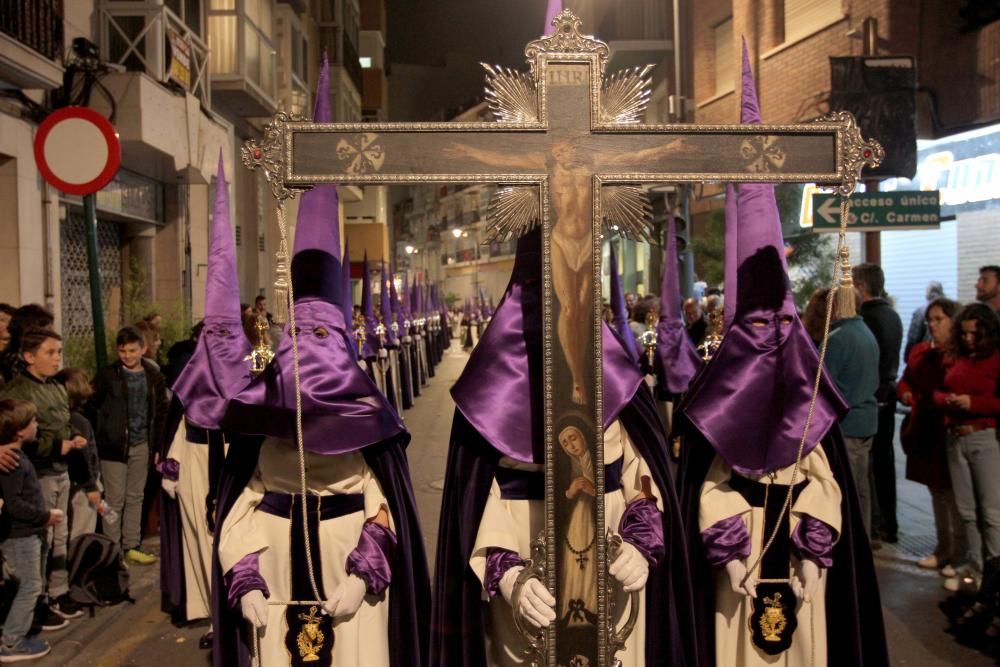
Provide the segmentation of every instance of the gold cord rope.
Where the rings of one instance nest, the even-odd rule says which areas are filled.
[[[321,598],[316,581],[308,527],[307,486],[302,419],[302,406],[299,359],[297,340],[298,333],[295,318],[294,289],[292,281],[288,279],[288,311],[289,315],[288,332],[291,337],[296,411],[295,419],[296,439],[299,466],[303,531],[309,582],[316,599]],[[277,213],[282,245],[287,244],[287,228],[283,202],[278,205]]]
[[[741,582],[741,586],[745,586],[750,577],[759,567],[764,556],[775,540],[781,523],[791,506],[793,491],[800,468],[804,448],[811,427],[823,373],[823,367],[828,345],[829,333],[834,302],[840,278],[841,263],[835,260],[831,290],[827,298],[823,337],[819,353],[819,361],[815,377],[809,408],[786,497],[774,529],[758,557]],[[842,197],[840,209],[841,216],[836,257],[841,257],[841,251],[846,245],[846,234],[850,203],[849,197]],[[814,611],[810,602],[810,664],[815,665],[816,644],[815,639],[815,622]],[[759,580],[764,583],[776,580]]]
[[[782,520],[790,510],[793,491],[800,469],[804,449],[813,420],[819,389],[823,375],[823,367],[828,345],[830,327],[835,296],[840,277],[840,263],[835,261],[832,284],[827,300],[823,335],[809,408],[785,500],[773,531],[753,565],[748,571],[740,585],[744,585],[759,567],[764,556],[775,540]],[[846,246],[846,232],[850,201],[848,197],[841,197],[841,218],[836,257],[840,257],[840,250]]]

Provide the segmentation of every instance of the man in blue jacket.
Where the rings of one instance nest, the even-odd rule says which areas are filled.
[[[871,535],[871,500],[870,467],[873,440],[878,428],[878,405],[875,394],[879,386],[879,350],[877,341],[860,315],[832,322],[824,366],[851,408],[840,423],[847,450],[849,463],[856,484],[865,530]],[[830,289],[823,289],[821,297],[824,301]],[[861,299],[857,298],[856,303],[861,304]]]

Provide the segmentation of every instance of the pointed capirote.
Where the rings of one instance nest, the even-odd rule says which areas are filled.
[[[341,304],[342,294],[342,265],[339,214],[339,196],[336,184],[320,184],[301,195],[296,223],[292,263],[292,280],[295,299],[318,297],[336,304]],[[324,52],[317,86],[314,119],[318,122],[330,122],[331,118],[329,102],[329,65]]]
[[[240,299],[235,250],[232,233],[228,185],[225,174],[223,154],[220,148],[217,172],[216,189],[210,239],[205,298],[205,316],[216,316],[239,322],[242,316],[240,308]]]
[[[816,370],[819,363],[817,351],[797,315],[787,269],[779,214],[772,184],[750,183],[739,186],[737,199],[736,274],[732,321],[718,350],[690,392],[681,412],[732,468],[744,475],[761,475],[795,464],[806,423],[810,424],[809,435],[801,454],[806,456],[846,412],[848,406],[834,384],[823,373],[815,406],[811,407]],[[744,46],[742,120],[751,123],[761,122],[748,54]],[[718,406],[725,404],[727,410],[720,412]]]
[[[396,336],[393,335],[391,325],[393,321],[393,313],[394,309],[392,303],[394,296],[391,281],[387,273],[387,267],[384,259],[381,264],[380,306],[380,313],[383,325],[386,330],[386,341],[388,346],[392,347],[397,344]]]
[[[245,360],[251,349],[251,344],[243,332],[235,249],[231,225],[228,186],[225,176],[223,154],[220,150],[209,245],[205,298],[205,311],[204,326],[192,357],[172,386],[172,390],[184,407],[185,417],[190,424],[206,429],[217,430],[226,408],[226,401],[250,382],[249,366]]]
[[[543,31],[543,36],[550,36],[554,31],[553,19],[563,11],[562,0],[548,0],[544,22]]]
[[[724,293],[723,297],[724,313],[723,325],[724,329],[730,325],[735,314],[736,305],[737,239],[738,231],[737,195],[735,186],[731,183],[726,185],[725,206],[724,241]]]
[[[614,328],[632,359],[638,363],[639,357],[638,346],[630,327],[628,313],[618,272],[618,265],[614,245],[612,243],[609,247],[610,253],[609,263],[610,275],[610,301],[614,316],[613,323]]]
[[[667,246],[665,252],[661,290],[661,310],[657,328],[657,354],[661,362],[660,380],[670,394],[683,394],[688,388],[692,380],[701,367],[701,361],[685,327],[681,309],[681,301],[676,231],[676,223],[673,215],[668,213],[667,228]]]
[[[361,307],[365,330],[365,340],[363,346],[363,357],[368,358],[376,355],[379,346],[379,342],[376,331],[377,321],[375,315],[367,252],[364,252],[362,267],[362,284]]]

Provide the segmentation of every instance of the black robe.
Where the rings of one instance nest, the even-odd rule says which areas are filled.
[[[862,521],[856,491],[839,427],[835,426],[820,443],[842,495],[842,521],[840,537],[833,550],[833,565],[827,572],[825,592],[828,636],[826,642],[829,667],[885,667],[889,664],[880,599],[871,549]],[[706,664],[715,665],[715,583],[714,574],[705,554],[698,521],[700,490],[716,452],[707,441],[681,414],[677,416],[678,431],[683,434],[678,482],[679,497],[686,530],[695,600],[695,614],[700,653],[708,658]]]
[[[389,654],[392,667],[427,667],[427,660],[430,595],[427,562],[409,473],[405,449],[410,435],[404,432],[393,438],[367,447],[361,451],[368,465],[378,480],[390,507],[396,533],[397,545],[392,564],[392,577],[389,589]],[[218,539],[213,544],[212,616],[214,628],[213,664],[217,667],[250,666],[252,636],[239,608],[230,609],[218,555]],[[235,436],[232,440],[220,480],[217,510],[217,525],[221,525],[254,473],[263,438],[256,436]]]
[[[500,455],[456,409],[449,451],[438,540],[431,632],[431,665],[438,667],[479,667],[487,664],[484,634],[487,607],[482,598],[482,584],[468,564]],[[692,596],[683,527],[668,465],[667,444],[662,425],[649,391],[642,385],[619,416],[637,451],[646,461],[662,496],[664,537],[666,554],[657,568],[651,569],[646,588],[646,653],[648,665],[700,665],[693,622]]]
[[[407,348],[400,344],[398,348],[398,357],[401,391],[402,409],[409,409],[413,407],[414,400],[413,381],[413,376],[411,370],[411,360]]]

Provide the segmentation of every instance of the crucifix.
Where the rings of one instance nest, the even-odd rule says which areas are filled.
[[[580,32],[581,21],[567,10],[554,19],[555,33],[526,45],[527,73],[487,66],[487,98],[497,121],[473,123],[348,123],[318,124],[279,113],[266,128],[264,140],[243,146],[243,162],[250,168],[262,168],[276,198],[283,200],[317,183],[370,184],[497,183],[500,187],[490,207],[496,237],[519,235],[540,223],[543,241],[543,297],[545,478],[545,531],[537,546],[534,567],[556,599],[557,619],[567,610],[594,619],[592,632],[564,637],[557,622],[537,639],[535,665],[582,664],[611,666],[620,643],[608,606],[608,564],[617,547],[605,540],[601,317],[601,253],[604,224],[645,239],[651,210],[641,186],[653,183],[715,181],[756,182],[812,182],[836,187],[845,196],[852,192],[863,166],[880,162],[881,146],[863,140],[851,115],[837,112],[818,122],[800,125],[648,125],[641,122],[650,93],[650,66],[607,75],[608,45]],[[567,490],[573,483],[571,455],[585,447],[593,464],[593,499],[584,515],[570,507]]]

